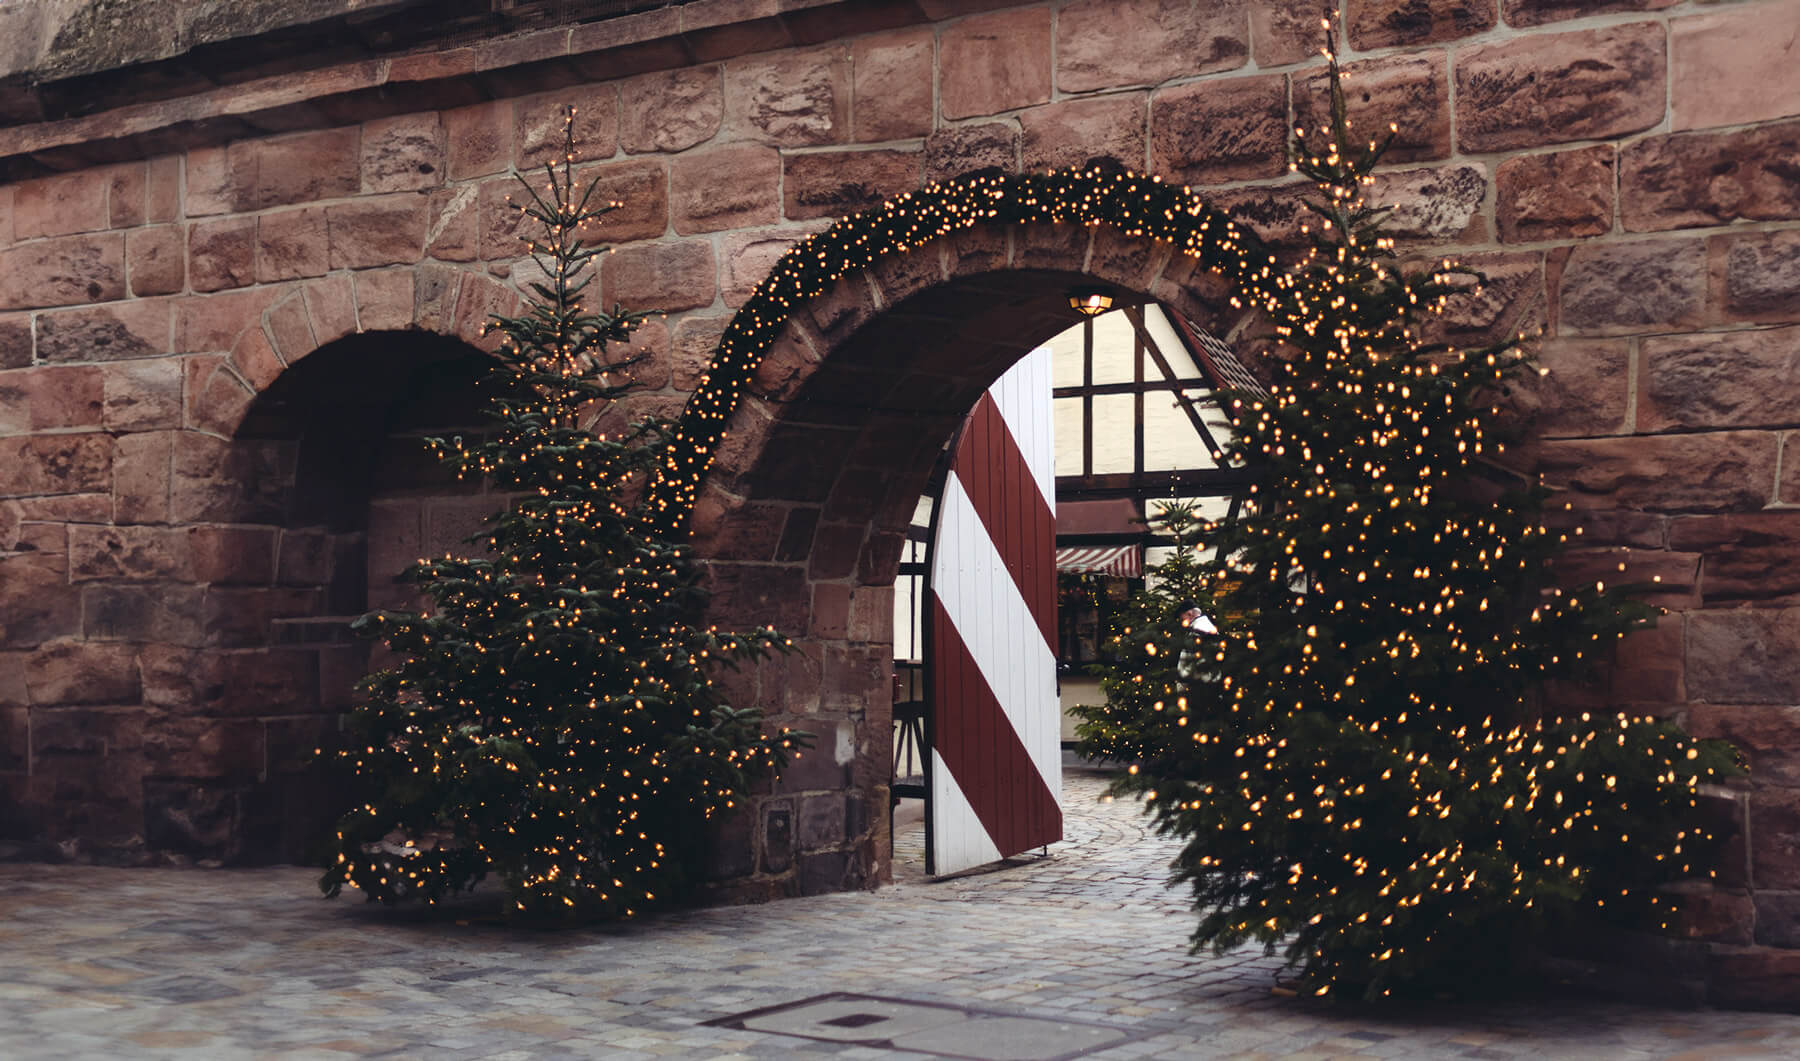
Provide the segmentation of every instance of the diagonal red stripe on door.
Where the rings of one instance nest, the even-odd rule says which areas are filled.
[[[935,592],[931,597],[933,746],[963,789],[964,796],[1003,857],[1062,839],[1062,815],[1058,804]],[[955,705],[955,712],[943,710],[942,705]]]
[[[1056,646],[1054,518],[1020,449],[993,398],[985,393],[968,419],[953,463],[954,471],[1053,654]]]

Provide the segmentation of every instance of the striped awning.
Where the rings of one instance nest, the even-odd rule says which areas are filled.
[[[1113,546],[1089,546],[1059,547],[1056,552],[1058,572],[1087,573],[1098,573],[1131,578],[1142,577],[1142,547],[1135,544]]]

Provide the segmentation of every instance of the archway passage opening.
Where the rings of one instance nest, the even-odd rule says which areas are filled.
[[[196,713],[221,715],[214,728],[246,740],[222,742],[233,761],[169,780],[169,791],[146,803],[153,846],[237,862],[312,861],[348,795],[337,778],[326,776],[313,752],[335,744],[340,714],[350,708],[354,684],[370,668],[371,648],[350,633],[349,620],[375,607],[413,605],[414,593],[394,578],[419,555],[470,548],[462,541],[505,501],[442,470],[423,442],[426,437],[483,431],[481,380],[492,358],[458,339],[420,331],[364,332],[331,341],[288,366],[250,405],[232,439],[207,439],[214,484],[203,516],[235,550],[217,559],[229,584],[208,588],[222,595],[220,624],[195,649],[189,662]]]
[[[1127,405],[1163,402],[1147,424],[1123,423],[1125,465],[1102,443],[1101,461],[1082,467],[1077,437],[1074,467],[1051,471],[1051,494],[1067,486],[1075,503],[1124,501],[1141,514],[1147,497],[1226,496],[1250,480],[1240,469],[1209,467],[1215,481],[1202,487],[1158,456],[1157,435],[1168,427],[1164,412],[1193,433],[1177,397],[1212,392],[1223,382],[1202,363],[1228,350],[1211,335],[1231,333],[1249,320],[1249,311],[1231,305],[1227,285],[1145,239],[1116,254],[1121,267],[1098,275],[1088,268],[1104,230],[1054,225],[1061,253],[1034,252],[1026,230],[992,232],[992,252],[978,269],[952,248],[923,247],[926,271],[943,268],[937,282],[899,298],[883,298],[882,279],[897,288],[899,272],[875,272],[843,281],[866,302],[835,289],[825,304],[791,320],[737,411],[709,475],[692,523],[696,553],[708,560],[713,619],[723,627],[770,623],[796,636],[797,653],[734,677],[733,696],[820,735],[820,751],[803,759],[756,809],[756,872],[776,877],[797,863],[800,891],[866,886],[887,878],[918,844],[895,846],[889,814],[916,771],[896,754],[896,701],[903,717],[921,697],[923,675],[905,673],[923,638],[909,615],[924,615],[908,597],[930,535],[930,499],[941,498],[949,454],[968,415],[1007,371],[1070,330],[1095,330],[1069,303],[1070,289],[1105,282],[1122,307],[1098,331],[1124,343],[1125,379],[1088,387],[1065,379],[1061,400],[1081,404],[1122,396]],[[1049,676],[1051,769],[1060,771],[1061,724],[1053,671]],[[1211,447],[1194,436],[1208,466],[1228,427],[1220,414],[1196,408],[1214,431]],[[1049,654],[1057,651],[1053,550],[1049,586]],[[1147,348],[1175,352],[1166,375]],[[1011,267],[1017,259],[1065,264],[1063,268]],[[1204,354],[1174,324],[1210,342]],[[1052,418],[1052,387],[1044,387],[1042,415]],[[1081,379],[1083,348],[1075,347],[1073,373]],[[1142,343],[1148,330],[1164,341]]]

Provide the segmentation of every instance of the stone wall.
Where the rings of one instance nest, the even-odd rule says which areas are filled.
[[[355,649],[329,641],[329,617],[356,610],[368,589],[327,562],[369,525],[336,535],[297,478],[309,426],[265,417],[268,392],[321,347],[362,335],[364,365],[381,363],[380,333],[428,332],[475,342],[485,313],[516,304],[520,261],[508,173],[550,157],[561,103],[577,105],[584,172],[627,205],[604,224],[603,299],[669,311],[643,331],[645,408],[679,409],[731,314],[791,240],[887,196],[975,168],[1038,169],[1104,157],[1195,186],[1278,246],[1293,246],[1302,217],[1282,149],[1286,130],[1321,117],[1316,4],[1308,2],[705,1],[347,63],[297,61],[169,100],[0,127],[0,308],[0,818],[7,841],[172,846],[215,857],[295,857],[321,804],[297,755],[332,732]],[[1764,978],[1800,971],[1785,949],[1800,940],[1800,547],[1800,475],[1784,446],[1800,421],[1800,67],[1792,52],[1800,5],[1679,0],[1343,0],[1352,117],[1400,125],[1377,192],[1391,201],[1403,254],[1460,256],[1492,278],[1438,326],[1459,343],[1542,328],[1548,377],[1529,451],[1589,527],[1577,568],[1661,575],[1667,620],[1624,645],[1610,678],[1611,698],[1740,742],[1756,767],[1750,783],[1722,797],[1739,839],[1689,934],[1719,943],[1719,969],[1753,1002]],[[695,520],[725,622],[773,619],[801,638],[798,655],[737,680],[737,692],[822,735],[819,747],[726,838],[715,870],[742,896],[867,886],[886,876],[887,647],[897,534],[934,447],[1013,352],[1056,326],[1054,298],[1072,277],[1095,276],[1234,327],[1218,282],[1162,248],[1099,231],[976,230],[852,276],[798,317],[759,377],[772,399],[745,404]]]

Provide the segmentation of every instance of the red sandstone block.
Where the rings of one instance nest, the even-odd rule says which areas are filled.
[[[488,326],[495,316],[512,316],[518,311],[520,300],[516,292],[505,285],[476,275],[468,275],[463,278],[458,290],[455,304],[452,332],[474,345],[490,350],[498,349],[500,333],[489,330]]]
[[[529,252],[525,240],[534,234],[534,222],[523,213],[528,199],[519,184],[509,176],[481,182],[477,187],[475,210],[479,223],[479,257],[486,260],[509,260],[523,257]],[[459,196],[467,195],[468,185],[457,191]]]
[[[662,160],[646,159],[585,167],[578,171],[578,181],[596,181],[596,200],[615,202],[621,204],[582,232],[584,238],[593,241],[616,243],[662,236],[667,231],[669,214],[668,173]]]
[[[16,649],[29,648],[50,640],[80,633],[80,603],[78,595],[68,586],[65,524],[23,524],[17,533],[19,551],[0,554],[0,645]],[[13,667],[11,680],[0,679],[14,699],[21,699],[24,668],[20,652],[0,654],[0,663]]]
[[[147,165],[147,180],[145,221],[150,224],[176,221],[180,215],[181,201],[181,179],[183,159],[181,155],[166,155],[150,160]]]
[[[106,364],[103,373],[103,424],[110,432],[145,431],[178,428],[182,420],[182,361],[178,357],[140,359]]]
[[[328,229],[330,268],[362,268],[417,262],[422,255],[427,219],[427,201],[416,194],[398,193],[326,207],[325,212]]]
[[[1157,92],[1152,99],[1150,123],[1152,169],[1166,178],[1194,184],[1274,177],[1286,171],[1287,76],[1276,74],[1238,78],[1217,82],[1199,82]]]
[[[921,137],[931,132],[934,65],[934,32],[928,28],[912,28],[856,39],[851,47],[854,90],[853,139],[861,143]]]
[[[429,201],[425,252],[428,257],[442,261],[470,262],[479,257],[479,186],[465,184],[452,189],[439,189],[432,192]]]
[[[82,433],[15,437],[0,439],[0,494],[17,496],[105,492],[110,490],[112,439],[107,434]]]
[[[139,693],[136,646],[72,641],[58,641],[42,645],[27,658],[24,683],[34,706],[136,702]]]
[[[702,376],[706,373],[723,333],[731,320],[730,316],[702,316],[688,315],[677,321],[672,333],[672,385],[680,391],[691,392],[698,387]]]
[[[942,29],[939,40],[939,104],[944,118],[957,119],[998,113],[1049,101],[1051,93],[1051,12],[1046,6],[975,15]]]
[[[1521,242],[1601,235],[1612,230],[1614,209],[1615,151],[1610,144],[1568,151],[1515,157],[1501,163],[1496,173],[1496,211],[1501,240],[1508,242]]]
[[[107,193],[111,175],[108,170],[96,169],[35,179],[19,183],[15,191],[14,214],[15,239],[26,239],[100,230],[109,227]]]
[[[565,160],[565,115],[569,106],[575,109],[573,128],[576,161],[609,159],[617,152],[619,132],[619,100],[616,86],[610,83],[555,91],[521,99],[515,105],[516,166],[521,172],[540,176],[546,163],[552,162],[560,166]]]
[[[429,112],[371,120],[362,126],[360,137],[360,189],[366,193],[393,192],[437,187],[445,180],[446,132],[437,112]]]
[[[1058,11],[1056,27],[1056,85],[1061,92],[1084,92],[1127,85],[1151,85],[1200,74],[1243,67],[1249,55],[1249,22],[1245,3],[1168,4],[1162,0],[1079,0]]]
[[[1435,244],[1487,242],[1488,228],[1485,207],[1488,183],[1486,166],[1477,164],[1397,171],[1384,171],[1376,175],[1370,190],[1370,202],[1393,209],[1387,219],[1385,233],[1399,240],[1416,240]]]
[[[358,331],[401,330],[413,323],[415,299],[414,270],[402,268],[359,273],[354,278]]]
[[[1493,28],[1496,19],[1495,0],[1348,0],[1346,20],[1351,42],[1357,50],[1454,40]]]
[[[145,224],[146,218],[147,164],[140,162],[132,162],[113,167],[108,172],[108,219],[111,227],[120,228]]]
[[[0,372],[0,435],[22,435],[31,431],[31,391],[26,381],[30,371],[24,370]],[[0,508],[0,518],[8,518],[11,531],[16,532],[19,517],[15,507]]]
[[[142,526],[102,526],[75,524],[68,527],[69,581],[80,582],[107,579],[147,580],[170,579],[190,579],[193,573],[192,556],[183,530],[164,527]]]
[[[228,438],[234,434],[255,396],[254,390],[226,365],[219,365],[206,378],[196,381],[191,376],[184,388],[188,401],[183,421],[190,428]],[[200,363],[195,360],[189,360],[190,367]]]
[[[877,150],[791,154],[785,157],[783,188],[786,215],[792,220],[845,216],[880,204],[883,199],[918,188],[921,182],[923,155],[917,151]]]
[[[227,213],[236,208],[238,196],[230,166],[227,148],[222,146],[194,147],[185,156],[185,217],[192,218]]]
[[[230,350],[244,329],[260,322],[261,314],[288,289],[281,287],[264,287],[252,290],[205,296],[190,296],[176,300],[175,351],[185,353],[222,352]]]
[[[229,440],[191,431],[173,433],[169,511],[177,523],[225,522],[238,523],[274,523],[283,520],[294,475],[294,452],[290,444],[266,441]]]
[[[753,139],[784,146],[805,146],[843,142],[848,139],[851,80],[848,52],[840,46],[799,51],[790,51],[732,61],[726,68],[724,78],[725,131],[733,139]]]
[[[1800,230],[1737,234],[1712,238],[1708,243],[1713,255],[1715,275],[1723,274],[1716,282],[1719,291],[1717,302],[1720,317],[1727,323],[1747,322],[1800,323]]]
[[[492,101],[445,111],[442,115],[447,137],[449,179],[458,180],[504,172],[513,159],[513,115],[510,101]]]
[[[30,427],[35,430],[70,428],[96,428],[100,426],[103,401],[103,380],[101,367],[96,365],[45,365],[24,371],[24,386],[30,410]]]
[[[1006,268],[1011,250],[1007,231],[991,226],[979,226],[960,230],[950,235],[946,241],[944,262],[950,276],[967,276]],[[1133,239],[1134,249],[1124,255],[1132,262],[1135,272],[1142,273],[1142,268],[1154,257],[1155,251],[1148,252],[1142,243]],[[971,322],[965,333],[973,342],[980,342],[982,330]],[[1008,337],[1017,337],[1017,331],[1010,327],[1005,329]],[[1103,267],[1111,263],[1100,262],[1096,254],[1096,267]]]
[[[189,282],[193,290],[204,292],[247,286],[255,282],[257,218],[252,217],[234,217],[195,223],[189,228],[188,263]]]
[[[727,306],[741,306],[770,273],[778,261],[795,243],[821,229],[819,225],[807,227],[793,227],[770,231],[726,234],[723,245],[724,269],[722,296]],[[708,329],[716,344],[717,333]]]
[[[1672,129],[1681,130],[1741,124],[1800,115],[1800,63],[1795,62],[1794,43],[1800,36],[1800,4],[1761,2],[1674,20],[1670,22]]]
[[[819,366],[819,355],[799,332],[790,331],[785,333],[764,356],[752,378],[755,391],[777,401],[791,401]]]
[[[945,277],[942,247],[940,243],[916,248],[906,253],[886,256],[876,262],[871,272],[886,305],[893,306],[911,296],[941,283]]]
[[[429,331],[448,332],[453,330],[459,290],[466,276],[473,283],[478,277],[462,270],[429,264],[416,269],[412,322],[418,328]]]
[[[1638,431],[1661,431],[1796,422],[1800,398],[1791,388],[1768,385],[1792,372],[1800,345],[1800,327],[1648,337],[1641,341],[1643,389],[1638,402]]]
[[[1575,247],[1562,271],[1559,289],[1559,330],[1564,334],[1611,335],[1683,330],[1696,326],[1703,320],[1706,289],[1706,253],[1703,241],[1666,239],[1609,244],[1586,243]]]
[[[675,232],[683,235],[770,224],[782,218],[782,156],[774,147],[748,143],[679,155],[670,163],[669,184],[670,211]]]
[[[603,259],[600,272],[604,303],[610,305],[616,303],[633,308],[670,312],[710,305],[716,298],[716,269],[712,245],[707,240],[688,240],[679,242],[640,244],[612,252]]]
[[[256,220],[256,273],[259,283],[324,275],[328,267],[326,210],[316,206],[260,215]]]
[[[1471,284],[1447,299],[1441,316],[1429,319],[1421,330],[1428,341],[1446,341],[1464,349],[1537,333],[1547,325],[1545,258],[1541,252],[1531,251],[1474,252],[1459,256],[1460,261],[1484,274],[1486,282],[1478,286]]]
[[[1313,0],[1264,0],[1251,6],[1250,14],[1255,58],[1259,67],[1267,68],[1301,62],[1318,57],[1325,42],[1325,31],[1321,24],[1321,7]]]
[[[724,111],[721,69],[715,65],[681,68],[642,75],[619,83],[620,103],[619,143],[627,153],[682,151],[713,138],[721,127]]]
[[[1089,161],[1102,157],[1114,159],[1132,171],[1143,171],[1146,161],[1146,126],[1148,115],[1148,94],[1132,93],[1095,98],[1066,100],[1029,109],[1018,115],[1022,128],[1022,169],[1034,173],[1056,168],[1085,166]]]
[[[1683,133],[1646,138],[1622,148],[1620,186],[1622,219],[1627,231],[1649,231],[1720,224],[1736,220],[1783,220],[1800,218],[1800,180],[1795,180],[1791,159],[1800,156],[1800,120],[1727,132]]]
[[[997,122],[978,125],[964,125],[941,130],[930,135],[925,142],[925,169],[924,178],[927,183],[938,182],[979,170],[995,168],[1005,172],[1017,172],[1019,168],[1019,134],[1009,123]]]
[[[815,582],[812,587],[812,604],[809,628],[806,632],[809,636],[825,639],[835,639],[844,638],[848,632],[852,588],[846,583]]]
[[[206,525],[184,528],[177,531],[185,540],[185,550],[190,559],[195,581],[219,585],[264,585],[274,582],[278,530],[272,527]]]
[[[360,187],[360,127],[352,126],[260,140],[234,142],[227,150],[226,172],[230,209],[258,209],[356,194]],[[190,196],[192,187],[192,156],[190,152]]]
[[[1451,151],[1450,114],[1445,54],[1441,50],[1345,64],[1344,71],[1347,114],[1353,135],[1360,139],[1379,141],[1388,136],[1390,123],[1399,127],[1383,162],[1446,158]],[[1302,81],[1297,79],[1293,92],[1296,125],[1308,130],[1309,142],[1320,147],[1329,141],[1329,134],[1319,130],[1329,124],[1329,89],[1326,74],[1316,72]]]
[[[1508,25],[1518,27],[1539,25],[1556,21],[1614,12],[1664,9],[1677,4],[1681,0],[1501,0],[1501,9]]]
[[[609,356],[632,363],[622,370],[621,377],[650,391],[659,391],[670,386],[672,361],[670,328],[663,320],[652,319],[645,322],[635,331],[627,345],[611,349]]]
[[[797,566],[759,564],[721,563],[708,566],[707,581],[714,594],[709,615],[717,617],[721,628],[738,629],[769,624],[782,631],[806,629],[810,600],[809,586],[803,569]]]
[[[1659,23],[1641,23],[1554,34],[1537,34],[1507,42],[1473,47],[1459,53],[1456,72],[1458,145],[1466,152],[1498,151],[1578,140],[1612,137],[1648,129],[1663,120],[1665,109],[1665,31]]]
[[[1535,414],[1534,429],[1541,437],[1584,437],[1625,433],[1630,352],[1626,339],[1546,339],[1539,351],[1539,364],[1550,371],[1530,386]]]
[[[1800,701],[1800,608],[1759,608],[1693,611],[1686,615],[1687,638],[1686,655],[1687,692],[1693,699],[1718,704],[1790,704]]]
[[[0,369],[20,368],[28,366],[34,358],[34,344],[31,315],[23,313],[13,314],[0,314]]]
[[[180,291],[185,283],[186,255],[184,233],[179,225],[160,225],[137,229],[126,233],[125,260],[131,293],[138,296],[169,294]]]
[[[113,519],[119,522],[162,522],[169,518],[170,467],[175,431],[158,431],[122,434],[117,438],[113,468]],[[180,381],[176,382],[174,420],[178,425],[180,418]],[[131,365],[149,365],[157,362],[136,362]]]
[[[1670,521],[1666,538],[1670,548],[1699,552],[1705,554],[1704,596],[1708,603],[1769,599],[1800,594],[1800,512],[1791,509],[1739,515],[1680,517]],[[1784,467],[1784,481],[1792,475]]]
[[[1758,511],[1774,497],[1776,433],[1759,431],[1727,431],[1706,433],[1542,442],[1540,468],[1548,484],[1569,486],[1572,500],[1590,506],[1598,500],[1609,506],[1656,512],[1698,513]]]
[[[37,320],[37,355],[40,361],[101,361],[154,356],[170,351],[170,304],[166,299],[148,299],[96,307],[41,314]]]
[[[116,300],[125,296],[124,237],[122,233],[72,236],[43,240],[0,250],[0,310],[72,305]]]
[[[304,299],[311,330],[317,342],[321,345],[356,331],[356,309],[351,276],[339,274],[304,284]]]
[[[263,329],[250,328],[241,336],[228,358],[228,362],[236,374],[255,391],[260,392],[272,384],[285,367]]]
[[[113,520],[121,522],[160,522],[169,520],[169,455],[173,450],[176,431],[154,431],[120,435],[113,456]],[[176,423],[180,422],[180,383],[176,379],[175,410]],[[133,362],[133,364],[157,364],[157,362]]]

